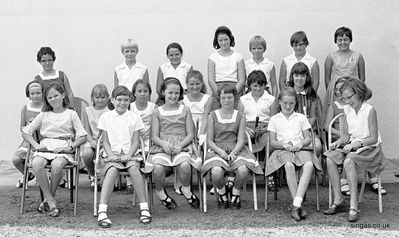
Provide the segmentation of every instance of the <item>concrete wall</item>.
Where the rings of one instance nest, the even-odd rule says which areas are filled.
[[[398,150],[396,141],[399,122],[396,117],[399,106],[397,97],[399,93],[397,77],[399,73],[399,1],[346,0],[326,1],[311,0],[293,1],[276,0],[272,1],[257,0],[251,1],[215,1],[211,0],[191,1],[178,0],[116,1],[73,0],[68,1],[20,0],[18,1],[2,1],[0,10],[1,54],[0,71],[2,75],[3,91],[0,95],[0,100],[2,104],[0,130],[2,134],[0,149],[2,153],[0,159],[10,159],[21,139],[18,129],[21,108],[26,102],[24,95],[24,86],[42,69],[35,60],[37,51],[42,46],[50,46],[55,50],[57,58],[55,67],[66,72],[69,77],[75,94],[88,100],[92,86],[97,83],[105,83],[112,90],[114,67],[124,61],[120,49],[120,43],[128,38],[134,38],[139,44],[140,52],[137,59],[149,67],[150,80],[154,86],[158,66],[167,60],[165,52],[167,44],[176,41],[183,46],[185,59],[206,75],[207,57],[213,52],[212,43],[214,30],[220,25],[226,25],[232,30],[236,40],[235,50],[249,58],[248,42],[253,35],[259,34],[267,39],[268,48],[265,56],[276,63],[277,76],[282,59],[291,52],[288,40],[294,31],[303,30],[307,33],[310,43],[307,51],[317,58],[321,67],[321,75],[324,75],[323,64],[328,53],[337,49],[332,39],[335,29],[342,26],[350,27],[353,31],[353,41],[351,48],[362,53],[366,62],[366,82],[373,90],[374,96],[371,102],[377,108],[380,130],[383,137],[385,154],[390,157],[395,157]],[[321,83],[320,95],[325,95],[324,84]]]

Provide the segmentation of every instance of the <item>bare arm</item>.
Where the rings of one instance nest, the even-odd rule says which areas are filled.
[[[245,85],[245,77],[246,79],[245,71],[245,67],[244,60],[242,59],[238,62],[237,67],[237,81],[238,79],[236,86],[238,94],[239,93],[242,91]]]
[[[157,76],[156,91],[158,94],[159,96],[161,93],[161,87],[164,80],[164,76],[162,71],[160,67],[158,69]]]
[[[215,81],[215,64],[212,60],[208,59],[208,84],[213,94],[216,95],[218,94],[218,89],[217,85]]]
[[[312,74],[311,72],[312,85],[313,89],[317,92],[318,88],[319,88],[320,78],[320,74],[319,70],[320,72],[319,66],[317,61],[316,61],[313,66],[311,70]]]
[[[285,60],[283,60],[280,67],[279,81],[279,85],[280,91],[285,87],[286,83],[286,78],[287,72],[286,65],[284,61]]]
[[[238,134],[237,138],[237,142],[234,148],[231,152],[232,153],[238,153],[244,147],[246,135],[245,136],[246,124],[246,120],[244,114],[241,118]]]
[[[127,154],[125,154],[129,157],[132,157],[137,151],[138,147],[139,149],[140,143],[140,131],[134,131],[134,132],[131,139],[131,145],[129,150]]]
[[[326,91],[327,89],[331,79],[331,75],[333,63],[333,61],[330,54],[326,58],[324,65],[324,71],[325,77],[324,75],[325,85]]]
[[[114,88],[119,85],[119,79],[118,79],[116,71],[114,71]]]
[[[23,127],[24,128],[26,125],[25,119],[25,115],[26,107],[24,106],[21,111],[20,123],[20,127],[21,131]]]
[[[360,53],[358,64],[358,69],[359,79],[364,82],[365,82],[366,78],[365,77],[365,62],[363,57]]]
[[[83,125],[87,133],[87,141],[91,144],[94,140],[94,138],[92,136],[92,130],[90,126],[88,116],[86,110],[85,110],[83,114]]]
[[[205,134],[206,132],[208,120],[208,117],[211,111],[212,107],[213,100],[211,96],[210,95],[206,103],[204,108],[204,112],[202,118],[202,122],[199,135],[200,134]]]
[[[273,96],[277,98],[278,94],[278,89],[276,76],[275,67],[274,65],[270,73],[270,79],[271,87],[272,91],[271,91]]]
[[[187,108],[186,125],[186,137],[177,145],[181,148],[185,147],[191,143],[194,139],[194,135],[193,130],[194,132],[194,126],[192,116],[190,110],[186,107]]]
[[[143,76],[143,80],[147,82],[149,82],[149,75],[148,70],[147,68]]]
[[[64,72],[64,80],[65,90],[67,95],[70,102],[70,107],[73,108],[74,108],[74,95],[71,88],[69,80],[66,74]]]
[[[115,155],[113,154],[109,140],[108,135],[108,133],[107,132],[103,130],[104,131],[100,131],[102,132],[103,140],[103,147],[107,155],[107,159],[108,158],[110,159],[108,160],[117,161],[116,159],[117,159]]]

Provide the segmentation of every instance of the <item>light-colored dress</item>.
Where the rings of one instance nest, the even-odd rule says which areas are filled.
[[[163,106],[156,108],[154,112],[154,115],[158,121],[159,125],[159,137],[160,139],[168,142],[172,145],[176,145],[182,141],[187,136],[186,129],[186,122],[189,111],[189,108],[181,104],[177,110],[167,111],[163,109]],[[172,156],[166,153],[165,152],[162,147],[155,144],[153,144],[150,149],[150,162],[154,165],[160,165],[172,167],[176,166],[186,161],[190,163],[195,169],[199,170],[202,163],[200,157],[196,157],[192,149],[191,144],[186,146],[182,148],[180,153]]]
[[[267,87],[271,89],[271,85],[270,76],[271,71],[275,65],[273,62],[266,58],[264,58],[262,62],[256,63],[252,58],[249,59],[245,61],[245,66],[247,77],[248,77],[251,72],[256,70],[260,70],[265,74],[267,81]]]
[[[240,97],[240,100],[242,104],[244,109],[244,113],[247,123],[247,127],[252,128],[250,129],[255,129],[256,117],[259,117],[258,126],[263,127],[261,128],[266,128],[271,115],[270,114],[270,109],[275,99],[275,97],[271,95],[265,90],[263,94],[256,102],[251,92],[250,92]],[[265,147],[268,137],[266,133],[259,135],[255,137],[255,144],[251,147],[253,147],[253,152],[259,152]]]
[[[41,112],[41,108],[33,108],[30,103],[29,103],[24,106],[23,106],[21,114],[22,112],[24,119],[24,126],[26,126],[33,121],[36,116]],[[17,150],[18,151],[22,151],[27,152],[27,150],[29,143],[25,141],[23,141],[19,146]]]
[[[61,113],[55,113],[51,111],[43,112],[37,115],[35,119],[28,125],[22,131],[26,133],[31,134],[38,129],[40,129],[40,134],[41,138],[40,144],[46,146],[47,149],[51,151],[59,147],[64,147],[68,146],[72,144],[72,140],[79,137],[86,136],[87,134],[77,114],[74,110],[67,109]],[[75,164],[74,158],[69,154],[58,154],[47,152],[39,152],[35,151],[32,157],[38,156],[42,157],[48,160],[52,160],[58,157],[62,157],[66,158],[69,162]]]
[[[291,142],[293,147],[304,139],[302,132],[311,128],[311,127],[306,116],[300,113],[295,112],[287,119],[281,112],[271,117],[268,126],[268,131],[276,133],[276,138],[278,142],[284,142],[286,143]],[[272,154],[267,161],[265,175],[267,176],[271,174],[280,168],[286,163],[288,162],[292,163],[297,166],[303,166],[307,162],[311,161],[314,165],[317,170],[321,171],[322,169],[320,163],[315,154],[309,151],[304,151],[292,152],[284,150],[274,150]]]
[[[338,149],[330,151],[325,152],[324,154],[333,161],[337,164],[342,164],[345,159],[351,159],[355,163],[357,168],[361,170],[366,170],[372,173],[380,173],[385,168],[386,164],[386,160],[382,150],[382,142],[381,137],[378,131],[378,141],[374,144],[363,147],[355,151],[345,154],[342,149]],[[346,121],[348,125],[348,132],[350,136],[349,143],[353,142],[360,141],[370,136],[370,133],[368,119],[370,111],[373,107],[365,101],[361,107],[357,114],[355,110],[349,105],[345,105],[343,109],[346,116]]]
[[[300,62],[304,63],[308,68],[311,75],[312,73],[313,65],[317,62],[316,58],[307,53],[304,56],[301,60],[298,60],[294,52],[292,54],[284,58],[284,61],[286,66],[286,70],[287,74],[286,75],[286,84],[289,80],[290,76],[292,67],[297,63]]]
[[[101,110],[96,110],[92,105],[85,108],[85,112],[87,115],[87,117],[91,132],[91,137],[92,135],[93,140],[97,140],[99,138],[100,134],[100,130],[97,128],[99,119],[102,114],[110,110],[106,106],[105,108]],[[85,148],[91,148],[91,146],[89,142],[87,141],[84,145]]]
[[[218,147],[222,149],[228,154],[233,150],[237,142],[238,133],[241,120],[244,115],[235,109],[232,116],[230,119],[222,119],[219,110],[211,111],[210,115],[213,119],[213,124],[208,124],[208,126],[212,126],[214,131],[214,136],[213,140]],[[236,159],[230,162],[226,161],[211,149],[208,150],[203,166],[201,170],[202,174],[204,175],[210,170],[214,167],[221,167],[227,171],[234,171],[241,166],[245,166],[252,171],[257,174],[264,174],[258,162],[253,154],[246,145],[244,146],[238,154]]]
[[[337,51],[328,54],[332,59],[332,65],[330,82],[329,82],[324,103],[325,109],[335,100],[334,87],[337,79],[344,77],[352,77],[359,78],[359,73],[358,65],[361,54],[355,51],[351,51],[351,53],[344,56],[340,56]]]
[[[169,77],[177,78],[180,82],[183,88],[186,89],[187,89],[186,81],[188,72],[189,72],[192,67],[192,65],[188,63],[183,60],[181,60],[181,62],[175,69],[173,66],[170,62],[165,63],[160,66],[160,68],[163,74],[164,79],[168,78]]]
[[[119,85],[125,86],[126,87],[130,90],[132,90],[133,85],[137,80],[142,79],[143,79],[144,75],[147,70],[147,66],[137,61],[136,62],[130,69],[128,65],[127,65],[125,61],[123,63],[115,68],[115,72],[118,79]]]
[[[144,125],[139,115],[136,114],[130,111],[126,111],[126,112],[122,114],[118,114],[115,110],[111,110],[104,113],[100,118],[98,124],[98,129],[107,132],[108,138],[113,154],[119,156],[123,155],[128,153],[132,145],[131,141],[135,131],[138,131],[144,128]],[[132,156],[130,161],[124,162],[116,162],[107,160],[107,155],[105,151],[103,154],[103,165],[101,173],[105,175],[109,168],[114,167],[120,170],[125,170],[130,167],[135,166],[139,168],[142,166],[142,162],[136,159],[141,158],[138,154],[138,152]]]
[[[198,123],[198,134],[199,132],[199,128],[200,128],[202,124],[202,120],[205,109],[205,106],[209,98],[209,95],[205,94],[204,94],[200,101],[196,102],[192,101],[190,101],[187,95],[184,95],[183,98],[183,104],[189,108],[192,115],[193,121],[195,126],[197,126]]]
[[[130,111],[134,112],[134,113],[139,115],[143,121],[144,127],[141,131],[140,129],[140,135],[142,138],[145,146],[145,150],[149,152],[149,142],[150,136],[151,118],[156,106],[153,102],[148,102],[147,107],[143,110],[141,110],[137,109],[136,102],[134,102],[130,104]]]

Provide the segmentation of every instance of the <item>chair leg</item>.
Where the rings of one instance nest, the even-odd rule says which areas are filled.
[[[277,174],[276,172],[274,173],[273,174],[273,178],[275,183],[274,184],[274,200],[275,200],[279,199],[277,197],[277,186],[275,181],[277,180]],[[282,187],[280,182],[280,188]],[[280,171],[276,171],[278,172]]]
[[[264,209],[267,210],[268,206],[268,180],[267,176],[263,176],[265,177],[265,199],[264,201],[265,205]]]
[[[381,184],[381,178],[380,174],[377,175],[378,185],[378,193],[379,209],[379,213],[382,213],[383,212],[382,201]]]
[[[365,170],[363,177],[361,188],[359,198],[359,203],[363,202],[362,201],[363,196],[364,192],[365,185],[367,177],[367,173]]]
[[[153,192],[152,174],[149,174],[148,178],[149,186],[149,193],[148,197],[149,195],[150,211],[152,212],[154,211],[154,207]]]
[[[76,165],[75,169],[74,169],[76,173],[75,174],[75,184],[72,183],[71,190],[75,189],[75,193],[74,208],[74,216],[78,215],[77,214],[77,210],[78,196],[78,192],[79,176],[79,167],[77,166]],[[70,173],[73,173],[73,169],[72,172]],[[71,177],[72,179],[72,174]]]
[[[254,210],[258,210],[257,197],[256,181],[256,177],[254,172],[253,175],[253,192],[254,206]]]
[[[133,190],[132,204],[134,206],[136,206],[136,190]]]
[[[70,201],[72,204],[74,199],[73,195],[74,189],[73,179],[74,173],[73,175],[74,169],[70,169],[69,172],[70,176],[69,174],[69,180],[68,184],[69,182],[70,196]]]
[[[332,204],[332,185],[330,180],[329,181],[329,185],[328,183],[329,190],[329,194],[328,192],[329,198],[329,208]]]
[[[201,179],[201,172],[199,171],[197,171],[198,187],[199,191],[200,205],[200,211],[203,211],[203,204],[202,197],[203,199],[202,194]]]
[[[93,213],[94,217],[97,217],[98,212],[97,207],[97,198],[98,186],[97,188],[98,183],[97,176],[98,178],[97,172],[95,172],[94,187],[94,192]]]
[[[320,211],[319,196],[319,183],[318,174],[316,170],[315,171],[315,175],[316,191],[316,210],[319,211]]]
[[[23,183],[22,192],[21,201],[20,214],[22,214],[24,213],[25,201],[26,191],[27,183],[27,179],[29,172],[27,161],[25,161],[25,164],[23,178]],[[28,159],[27,157],[26,159]]]
[[[203,187],[203,212],[206,213],[207,211],[207,203],[206,192],[207,194],[206,185],[206,176],[203,176],[203,183],[202,181]],[[214,191],[216,192],[216,190]],[[216,193],[214,194],[216,195]]]

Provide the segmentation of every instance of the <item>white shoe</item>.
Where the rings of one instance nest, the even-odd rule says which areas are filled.
[[[210,194],[213,195],[215,194],[215,191],[213,186],[210,191]]]

